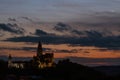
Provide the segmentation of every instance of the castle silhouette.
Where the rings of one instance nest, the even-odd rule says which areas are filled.
[[[13,56],[9,55],[8,60],[8,68],[25,68],[25,65],[28,64],[29,64],[37,68],[44,68],[49,67],[53,67],[54,61],[54,56],[53,52],[49,52],[43,53],[42,45],[40,41],[38,44],[37,51],[37,52],[36,56],[33,56],[33,59],[30,61],[26,63],[25,61],[12,61],[12,57]]]

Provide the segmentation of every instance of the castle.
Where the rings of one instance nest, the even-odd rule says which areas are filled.
[[[12,61],[12,59],[11,55],[9,55],[8,60],[8,68],[12,68],[10,67],[15,68],[24,68],[26,64],[28,64],[33,65],[31,67],[41,68],[52,67],[53,67],[54,61],[53,62],[54,57],[53,53],[49,52],[45,53],[43,53],[42,45],[41,42],[39,42],[37,50],[37,52],[36,56],[33,56],[33,59],[30,61],[26,63],[24,60],[24,62],[22,61]]]
[[[50,53],[46,52],[48,53],[43,53],[42,45],[41,42],[39,42],[37,50],[37,55],[33,57],[33,65],[34,63],[36,67],[43,68],[48,67],[52,67],[54,62],[53,61],[54,57],[53,53],[48,52]]]

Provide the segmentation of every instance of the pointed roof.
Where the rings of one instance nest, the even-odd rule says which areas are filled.
[[[38,56],[42,55],[43,51],[42,48],[42,44],[39,40],[39,42],[37,50],[37,56]]]
[[[10,53],[8,58],[11,59],[12,59],[12,57]]]

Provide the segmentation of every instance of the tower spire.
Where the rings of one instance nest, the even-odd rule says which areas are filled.
[[[11,54],[9,54],[8,61],[8,67],[9,69],[12,65],[12,58]]]
[[[43,51],[42,49],[42,45],[40,41],[39,42],[37,50],[37,55],[38,57],[42,55]]]
[[[10,53],[8,59],[11,60],[12,58],[11,54]]]

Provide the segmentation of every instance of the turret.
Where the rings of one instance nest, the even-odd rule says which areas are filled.
[[[41,42],[39,42],[37,50],[37,55],[39,58],[42,54],[43,55],[42,45]]]
[[[9,54],[8,61],[8,67],[9,69],[12,65],[12,58],[11,54]]]

